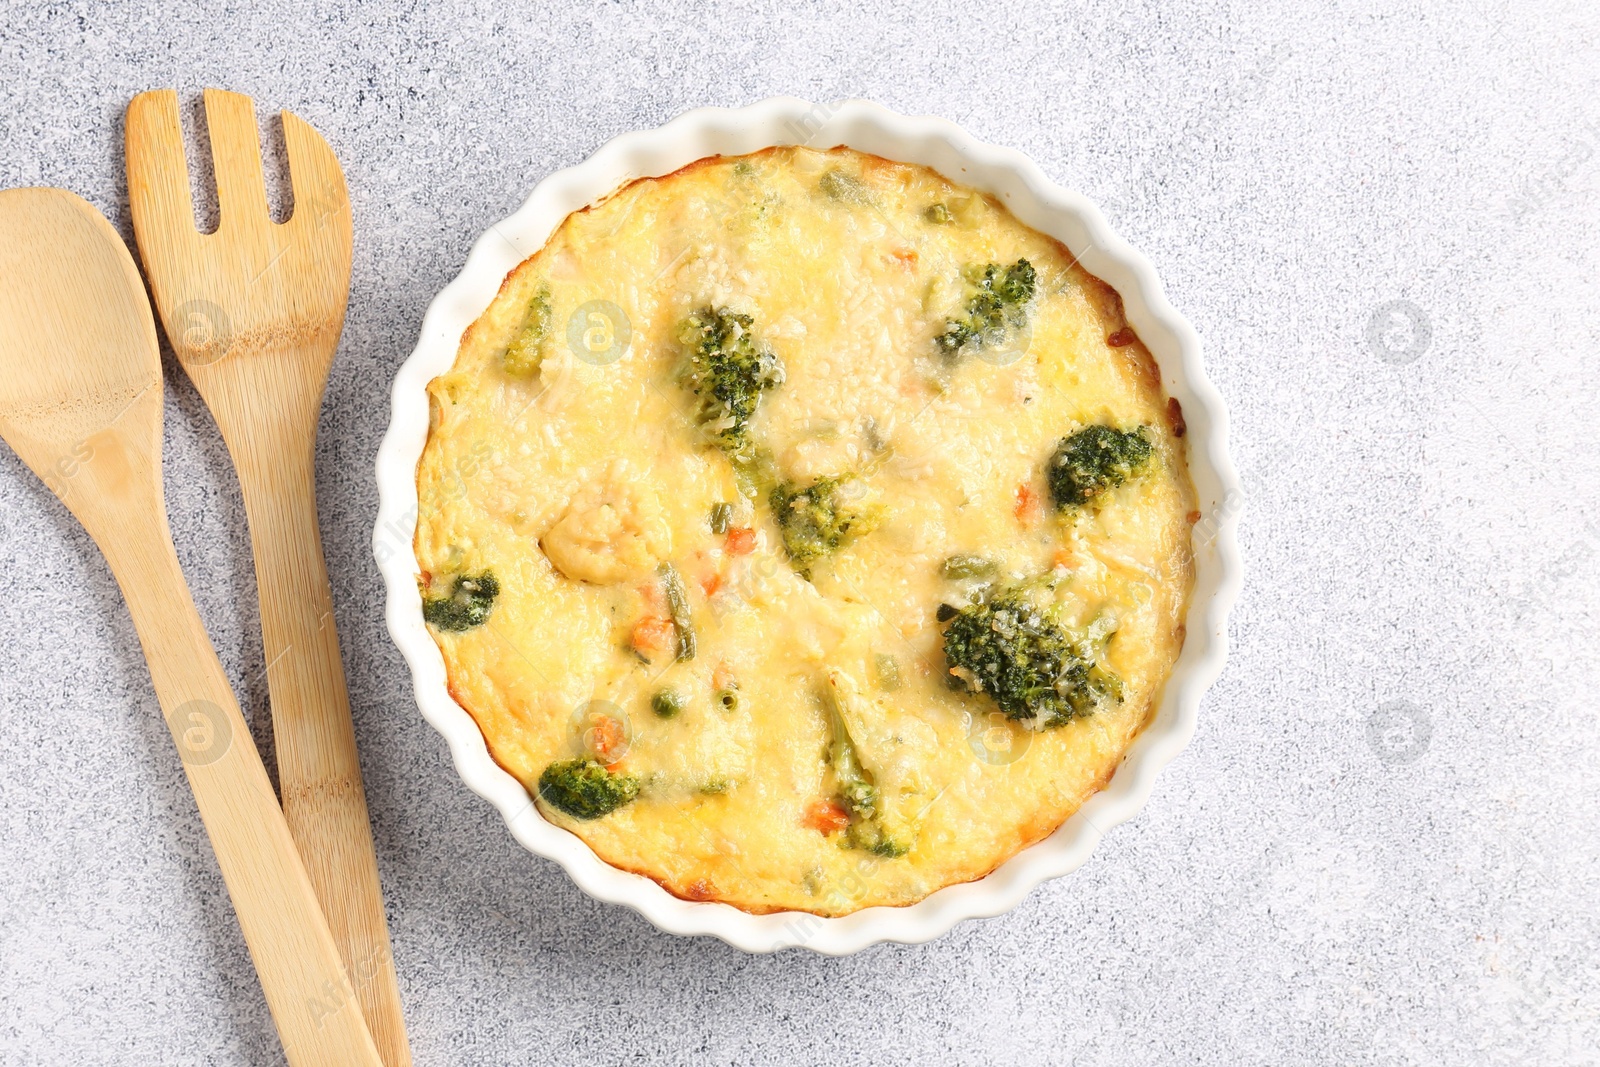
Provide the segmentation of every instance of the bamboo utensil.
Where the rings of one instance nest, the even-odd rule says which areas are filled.
[[[287,223],[275,224],[269,216],[253,102],[248,96],[208,89],[204,94],[221,218],[216,233],[202,236],[194,225],[175,92],[146,92],[134,98],[127,111],[126,158],[134,229],[155,302],[178,357],[212,412],[238,470],[254,551],[283,808],[386,1067],[408,1067],[410,1061],[316,514],[313,452],[322,395],[343,322],[351,268],[351,218],[342,170],[328,145],[311,127],[287,111],[281,114],[295,207]]]
[[[338,952],[245,723],[188,591],[171,542],[161,484],[162,380],[154,324],[141,280],[125,245],[97,210],[72,194],[51,188],[0,191],[0,434],[74,514],[99,545],[124,594],[141,641],[160,703],[175,741],[290,1063],[297,1067],[379,1067],[381,1060],[347,987]]]

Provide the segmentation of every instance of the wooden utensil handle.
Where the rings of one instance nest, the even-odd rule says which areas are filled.
[[[314,480],[314,417],[307,432],[286,433],[261,418],[252,433],[230,439],[245,501],[255,560],[283,809],[377,1045],[388,1067],[407,1067],[411,1063],[335,623],[317,519]],[[239,452],[276,440],[269,454]]]
[[[313,889],[231,689],[196,610],[172,547],[160,499],[122,510],[123,529],[100,540],[128,604],[145,653],[162,710],[171,729],[290,1064],[294,1067],[383,1067]]]

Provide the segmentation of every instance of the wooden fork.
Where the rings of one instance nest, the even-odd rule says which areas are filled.
[[[329,146],[309,125],[288,112],[281,113],[295,207],[289,220],[279,225],[269,217],[253,101],[246,95],[207,89],[204,95],[220,212],[217,232],[203,236],[195,227],[175,91],[146,92],[134,98],[127,111],[126,158],[134,231],[157,308],[177,356],[210,409],[226,441],[241,483],[254,552],[283,809],[345,964],[348,980],[387,1067],[407,1067],[410,1062],[316,512],[313,451],[322,396],[342,326],[351,269],[351,215],[342,171]]]

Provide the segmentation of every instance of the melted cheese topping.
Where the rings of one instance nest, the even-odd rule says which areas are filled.
[[[1164,397],[1152,357],[1126,326],[1116,292],[1084,271],[1062,245],[1022,225],[997,203],[927,170],[845,150],[781,148],[738,159],[709,158],[664,178],[641,180],[564,221],[543,249],[510,274],[492,305],[464,335],[454,369],[432,382],[433,426],[418,472],[417,551],[425,592],[448,593],[452,576],[494,573],[499,589],[486,622],[460,631],[434,629],[456,699],[475,717],[496,760],[530,789],[545,817],[581,836],[606,862],[647,875],[683,898],[721,900],[753,912],[794,909],[832,915],[916,901],[943,886],[977,878],[1058,826],[1105,783],[1152,712],[1183,641],[1194,515],[1177,407]],[[1122,699],[1057,729],[1035,730],[1003,718],[989,694],[952,690],[936,612],[942,602],[962,606],[977,584],[944,578],[940,564],[953,555],[986,556],[1004,583],[1049,577],[1065,625],[1114,621],[1103,664],[1122,680]],[[788,556],[765,488],[746,496],[727,453],[710,442],[682,380],[685,319],[707,306],[751,315],[751,335],[781,360],[785,381],[764,393],[748,432],[767,476],[797,483],[852,472],[846,498],[875,521],[801,574]],[[1082,509],[1052,508],[1044,467],[1058,441],[1089,424],[1142,428],[1153,447],[1146,471]],[[1025,324],[997,346],[946,359],[935,339],[966,311],[974,268],[1027,258],[1038,288]],[[597,819],[574,819],[538,796],[540,775],[551,763],[588,757],[639,781],[638,798]],[[872,852],[853,834],[834,742],[842,725],[877,794],[875,820],[897,846]],[[694,658],[682,658],[660,567],[666,562],[679,577],[694,636]],[[670,719],[652,712],[652,698],[669,688],[685,705]],[[731,532],[715,532],[708,516],[721,503]]]

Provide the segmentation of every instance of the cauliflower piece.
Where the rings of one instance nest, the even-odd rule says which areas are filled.
[[[671,530],[654,491],[627,478],[627,469],[615,466],[605,477],[582,487],[569,504],[568,509],[543,536],[539,545],[555,567],[568,578],[600,585],[611,585],[647,576],[671,551]]]

